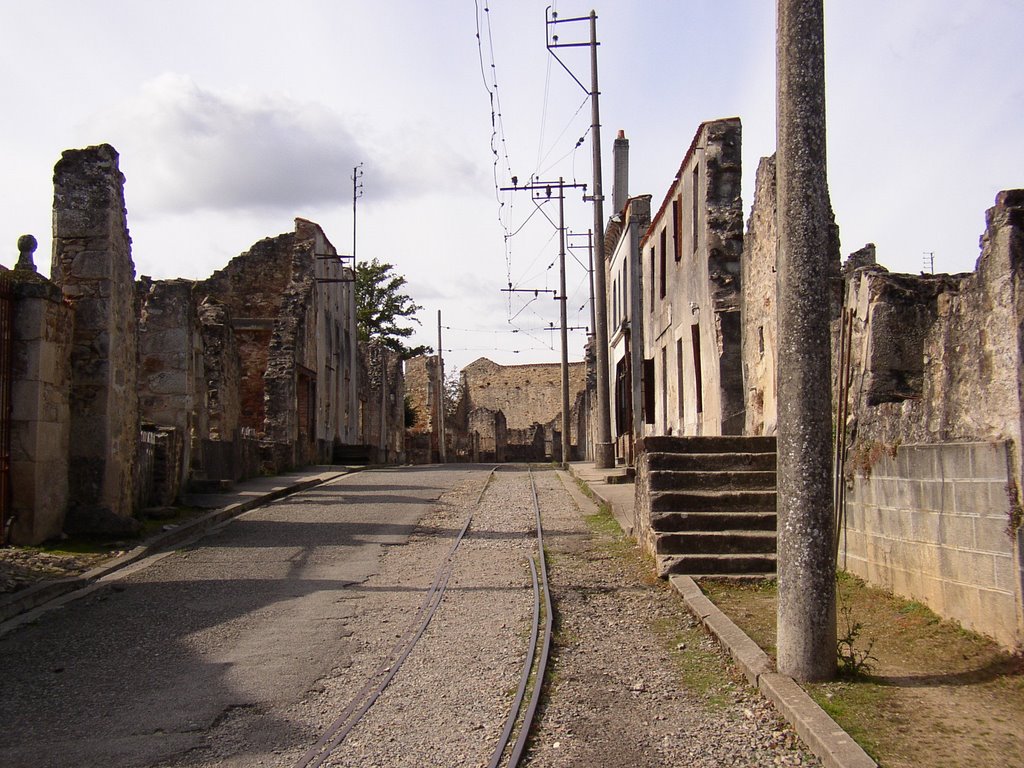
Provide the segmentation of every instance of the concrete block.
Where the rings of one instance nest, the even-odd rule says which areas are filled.
[[[1017,613],[1013,593],[994,590],[979,590],[977,594],[978,611],[973,629],[994,638],[1003,645],[1011,648],[1019,646],[1024,634],[1024,629],[1018,625]]]
[[[969,449],[972,477],[979,480],[991,480],[997,482],[1006,482],[1008,471],[1007,442],[989,442],[973,443],[969,445]]]
[[[972,474],[970,444],[960,443],[947,443],[937,447],[942,476],[947,479],[971,478]]]
[[[921,488],[920,509],[935,512],[941,512],[946,502],[947,490],[947,484],[941,480],[931,479],[921,481]],[[950,499],[950,510],[952,510],[952,499]]]
[[[1008,512],[998,517],[983,517],[971,519],[974,530],[975,547],[978,551],[995,554],[1012,556],[1013,546],[1013,540],[1007,532],[1007,525],[1009,521]]]
[[[942,478],[941,467],[938,461],[935,449],[931,446],[925,445],[902,446],[900,451],[906,451],[908,455],[906,476],[921,479],[937,479]]]
[[[760,677],[758,687],[765,696],[770,699],[779,711],[827,768],[878,768],[876,764],[859,745],[822,710],[790,677],[776,673],[766,673]]]
[[[993,590],[1000,592],[1005,592],[1010,594],[1014,594],[1018,584],[1020,583],[1021,574],[1018,568],[1015,564],[1012,554],[997,555],[994,562],[994,579]]]
[[[953,484],[954,510],[957,515],[978,515],[983,508],[987,505],[986,484],[980,484],[967,481],[959,481]]]
[[[923,507],[922,496],[922,488],[920,480],[908,478],[898,478],[894,480],[896,487],[896,508],[902,510],[917,509]]]

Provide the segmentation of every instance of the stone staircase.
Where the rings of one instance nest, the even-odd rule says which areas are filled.
[[[638,458],[636,519],[638,539],[656,558],[659,575],[684,574],[693,577],[771,578],[776,573],[776,442],[774,437],[709,436],[705,437],[645,437]]]

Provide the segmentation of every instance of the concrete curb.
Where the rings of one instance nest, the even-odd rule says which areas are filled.
[[[110,574],[156,553],[170,548],[184,541],[204,534],[224,522],[257,507],[294,493],[309,489],[357,470],[348,470],[324,473],[292,483],[212,511],[153,537],[125,553],[78,576],[40,582],[25,589],[0,598],[0,623],[32,610],[88,585]]]
[[[812,751],[827,768],[879,768],[867,754],[791,677],[774,672],[769,657],[753,641],[704,595],[693,579],[687,576],[673,575],[669,581],[690,609],[733,658],[748,680],[770,700]]]

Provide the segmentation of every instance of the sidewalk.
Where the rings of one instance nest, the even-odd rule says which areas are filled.
[[[619,525],[627,536],[633,537],[634,523],[635,484],[625,482],[625,468],[598,469],[592,462],[572,462],[569,466],[570,473],[585,484],[598,500],[607,504]],[[611,477],[612,483],[608,482]]]
[[[0,595],[0,623],[31,610],[59,597],[84,587],[113,572],[160,551],[170,549],[184,541],[201,535],[227,520],[278,498],[319,485],[354,471],[358,471],[361,467],[319,465],[270,477],[255,477],[235,484],[231,489],[219,493],[185,494],[183,498],[184,505],[210,510],[205,514],[176,526],[169,526],[164,531],[141,542],[130,550],[80,575],[42,581],[19,591]]]
[[[707,597],[689,576],[672,576],[670,585],[679,593],[691,612],[730,655],[751,684],[773,703],[780,714],[796,731],[815,755],[829,768],[877,768],[877,764],[863,750],[792,678],[775,672],[768,656]],[[569,464],[569,472],[588,487],[593,496],[610,507],[613,515],[626,535],[632,538],[635,518],[635,485],[615,481],[626,473],[623,468],[599,469],[589,462],[575,462]]]

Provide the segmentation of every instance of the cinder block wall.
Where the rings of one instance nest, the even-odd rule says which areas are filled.
[[[1008,646],[1019,645],[1024,637],[1021,619],[1021,569],[1014,557],[1022,536],[1014,511],[1016,494],[1009,469],[1007,442],[965,442],[959,443],[900,445],[893,456],[885,449],[867,453],[847,492],[845,534],[840,540],[839,566],[869,582],[923,603],[942,616],[959,622],[965,627],[988,635]]]

